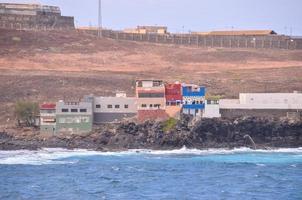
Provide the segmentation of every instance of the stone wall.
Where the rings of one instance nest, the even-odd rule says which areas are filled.
[[[74,29],[74,17],[66,17],[61,15],[61,11],[59,7],[55,6],[51,6],[34,4],[22,4],[0,3],[0,28],[7,29],[18,29],[22,30],[31,29]]]

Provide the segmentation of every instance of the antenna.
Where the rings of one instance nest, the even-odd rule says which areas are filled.
[[[102,0],[99,0],[98,13],[98,36],[101,37],[102,37]]]

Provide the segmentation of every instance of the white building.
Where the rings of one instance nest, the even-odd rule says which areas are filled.
[[[137,107],[136,98],[134,97],[127,97],[125,93],[117,93],[115,97],[94,97],[94,103],[93,101],[94,106],[93,111],[94,109],[94,123],[98,124],[103,123],[115,123],[123,121],[123,120],[135,117],[137,114]]]
[[[239,99],[222,99],[219,103],[220,109],[260,109],[265,110],[269,109],[294,110],[301,110],[302,108],[302,93],[295,92],[293,93],[242,93],[239,95]]]
[[[301,118],[302,106],[302,93],[295,92],[293,93],[243,93],[239,95],[239,99],[221,99],[219,103],[220,111],[223,117],[229,118],[233,118],[243,116],[269,117],[278,117],[297,118]]]
[[[203,118],[219,118],[221,117],[219,105],[219,100],[206,100],[205,109],[203,114]]]

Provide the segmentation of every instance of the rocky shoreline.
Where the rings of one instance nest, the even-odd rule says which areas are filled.
[[[262,149],[277,148],[293,148],[302,147],[302,121],[296,121],[296,122],[277,119],[268,119],[251,117],[247,117],[230,120],[231,119],[204,119],[193,124],[189,117],[184,117],[179,121],[169,130],[165,130],[163,122],[147,122],[143,124],[137,124],[132,122],[120,124],[112,124],[95,127],[92,133],[84,135],[58,135],[52,136],[40,134],[38,130],[21,128],[9,129],[0,132],[0,150],[20,150],[22,149],[35,150],[42,148],[90,149],[100,151],[117,151],[131,149],[142,149],[165,150],[178,149],[183,147],[200,149],[217,148],[225,148],[229,149],[243,147]]]

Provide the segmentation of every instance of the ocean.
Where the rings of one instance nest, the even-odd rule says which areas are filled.
[[[265,199],[282,200],[302,200],[302,148],[295,149],[259,150],[254,151],[246,148],[230,150],[218,149],[200,150],[183,148],[179,150],[167,151],[133,150],[122,152],[106,152],[106,153],[84,150],[44,149],[37,151],[0,151],[0,199],[16,200],[21,199],[36,200],[44,199],[63,200],[118,199],[128,200],[144,199],[195,199],[218,200],[222,199],[249,200]]]

